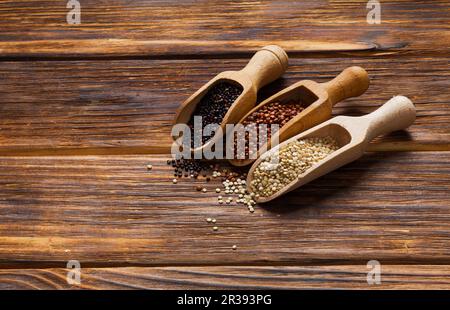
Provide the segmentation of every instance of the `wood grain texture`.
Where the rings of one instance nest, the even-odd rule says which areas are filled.
[[[81,268],[81,285],[71,285],[67,283],[66,277],[69,270],[61,268],[41,269],[0,269],[0,289],[112,289],[116,290],[133,289],[249,289],[415,289],[447,289],[450,285],[450,266],[422,265],[389,265],[381,264],[381,284],[371,285],[367,284],[367,273],[369,269],[364,265],[310,266],[272,266],[262,267],[240,266],[194,267],[133,267],[111,268]]]
[[[449,220],[450,160],[449,96],[450,8],[448,1],[382,1],[381,26],[366,23],[366,0],[352,1],[206,1],[142,0],[82,1],[82,24],[73,26],[66,24],[66,1],[10,0],[0,2],[0,232],[0,267],[36,269],[0,269],[0,289],[68,288],[63,267],[69,259],[80,259],[84,271],[82,289],[187,288],[367,288],[365,262],[376,258],[383,263],[383,285],[369,288],[449,288],[450,240]],[[367,69],[372,80],[368,93],[359,98],[346,101],[335,107],[334,114],[360,115],[370,112],[394,95],[402,94],[411,98],[417,106],[418,120],[407,132],[398,132],[376,140],[369,148],[373,151],[429,151],[408,153],[384,152],[368,154],[362,159],[316,181],[273,203],[273,207],[257,207],[254,215],[237,206],[219,207],[212,190],[218,185],[212,182],[206,195],[197,193],[192,182],[185,180],[176,185],[171,184],[171,172],[164,162],[171,142],[169,134],[176,108],[186,98],[221,70],[240,70],[254,51],[267,44],[278,44],[290,52],[291,64],[285,77],[261,91],[260,100],[303,78],[326,82],[347,66],[358,65]],[[204,217],[217,217],[219,230],[214,234]],[[149,161],[155,168],[150,174],[145,167]]]
[[[373,51],[368,55],[382,52],[448,55],[450,38],[449,24],[450,7],[447,1],[382,1],[381,25],[371,25],[367,23],[366,16],[368,12],[366,0],[352,1],[218,1],[184,1],[122,0],[106,1],[84,0],[81,4],[81,25],[68,25],[66,21],[67,10],[65,1],[20,0],[16,1],[1,1],[0,6],[0,57],[106,57],[110,56],[131,57],[182,55],[217,55],[248,54],[267,44],[279,44],[290,52],[313,52],[330,53],[354,51]]]
[[[0,154],[16,155],[57,154],[105,154],[168,153],[171,145],[170,132],[176,108],[190,95],[216,74],[225,70],[239,70],[247,63],[248,59],[233,60],[158,60],[17,62],[3,62],[0,68],[0,115]],[[360,58],[294,59],[283,78],[262,89],[259,101],[289,85],[304,79],[311,79],[320,82],[329,81],[347,66],[358,65],[366,68],[372,81],[369,90],[361,97],[344,101],[333,108],[334,115],[362,115],[370,112],[395,95],[401,94],[409,97],[416,104],[418,117],[414,125],[406,132],[398,132],[381,139],[371,146],[371,150],[431,150],[450,149],[450,102],[447,94],[450,87],[450,59],[437,57],[431,58],[402,57],[385,59],[375,58]]]
[[[71,259],[79,260],[85,267],[120,266],[135,264],[153,266],[184,265],[287,264],[361,262],[377,259],[386,263],[450,263],[449,203],[450,177],[450,152],[418,152],[414,153],[384,153],[368,154],[360,160],[313,182],[266,206],[257,207],[255,214],[250,214],[244,206],[218,205],[215,190],[220,180],[207,183],[208,193],[195,192],[194,186],[206,182],[182,180],[176,185],[171,183],[172,176],[164,157],[150,156],[16,157],[0,157],[0,263],[4,266],[58,266]],[[210,224],[204,220],[208,217],[215,217],[220,230],[214,233]],[[155,166],[150,173],[146,169],[148,162]],[[238,247],[237,252],[230,249],[235,243]]]

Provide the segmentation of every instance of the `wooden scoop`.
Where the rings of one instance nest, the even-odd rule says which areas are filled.
[[[308,80],[298,82],[288,87],[267,99],[254,108],[243,117],[238,123],[242,123],[249,115],[258,110],[263,106],[273,102],[286,103],[292,100],[297,101],[301,101],[306,108],[278,130],[278,140],[280,143],[293,136],[301,132],[325,121],[331,118],[332,114],[332,107],[337,103],[345,99],[362,95],[368,89],[369,83],[369,78],[367,72],[361,67],[354,66],[346,69],[331,81],[321,84]],[[262,152],[258,152],[256,156],[252,159],[230,159],[230,163],[236,166],[244,166],[252,163]],[[270,140],[266,144],[261,146],[259,150],[263,151],[270,149]]]
[[[257,91],[265,85],[277,79],[286,71],[288,64],[288,57],[285,51],[280,47],[276,45],[269,45],[264,47],[252,57],[246,67],[239,71],[226,71],[219,74],[203,86],[183,103],[176,112],[175,124],[188,123],[192,116],[198,103],[211,87],[220,82],[227,82],[240,85],[243,89],[241,94],[231,106],[224,117],[220,126],[224,134],[226,124],[235,124],[255,105],[257,97]],[[193,150],[193,152],[201,152],[203,148],[215,142],[223,136],[216,132],[214,136],[207,142],[200,147]]]
[[[251,182],[253,178],[253,172],[263,159],[273,154],[281,147],[293,141],[306,138],[331,136],[337,141],[340,148],[329,155],[298,176],[298,178],[273,195],[268,197],[261,197],[255,202],[263,203],[274,199],[307,183],[357,159],[362,156],[370,141],[377,136],[406,128],[414,122],[416,115],[414,104],[407,97],[401,96],[396,96],[375,111],[365,116],[359,117],[338,116],[328,121],[291,138],[275,147],[262,155],[252,166],[248,174],[247,182],[249,191],[252,191]]]

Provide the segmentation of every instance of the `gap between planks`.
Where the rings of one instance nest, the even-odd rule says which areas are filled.
[[[137,263],[115,262],[101,262],[81,261],[81,268],[168,268],[172,267],[177,268],[198,268],[205,267],[209,268],[222,267],[242,268],[251,267],[257,267],[261,268],[268,267],[296,267],[300,268],[305,267],[327,267],[340,266],[349,267],[363,265],[367,264],[368,259],[313,259],[309,260],[292,262],[279,261],[257,262],[247,263],[249,262],[216,262],[201,262],[197,263],[193,262],[187,263]],[[19,269],[23,270],[42,269],[62,269],[66,268],[67,261],[42,261],[38,262],[34,261],[0,261],[0,270],[10,270]],[[450,266],[450,259],[444,259],[420,258],[418,259],[405,260],[391,259],[381,259],[379,263],[391,266],[412,266],[416,265],[427,266]]]
[[[18,156],[78,156],[113,155],[161,155],[170,154],[170,149],[166,147],[98,147],[76,148],[68,148],[64,149],[56,148],[29,148],[25,149],[15,148],[6,148],[2,149],[0,146],[0,156],[9,156],[13,157]],[[371,144],[366,152],[423,152],[450,151],[450,143],[434,144],[406,143],[396,143],[383,142],[376,144]]]
[[[398,52],[397,48],[404,48],[405,44],[398,44],[385,48],[373,43],[358,42],[353,43],[311,41],[262,41],[248,40],[241,42],[242,48],[236,42],[222,41],[165,40],[144,41],[140,40],[112,39],[101,40],[96,39],[92,40],[51,40],[0,42],[0,61],[55,60],[84,60],[88,59],[101,60],[121,59],[128,60],[138,59],[143,60],[200,59],[236,59],[247,58],[252,55],[263,46],[274,44],[284,46],[290,57],[303,57],[307,55],[321,57],[336,57],[336,55],[349,56],[356,54],[371,56],[378,53],[389,52],[394,54]],[[222,48],[232,43],[234,45],[227,49]]]
[[[133,54],[129,55],[121,54],[94,53],[90,54],[76,53],[71,54],[57,53],[53,54],[39,53],[26,55],[14,54],[9,55],[5,54],[0,55],[0,62],[19,62],[74,61],[95,61],[136,60],[219,60],[233,60],[250,59],[258,49],[248,51],[244,51],[240,52],[231,50],[230,52],[222,51],[210,51],[202,53],[193,53],[179,54],[175,53],[169,54]],[[389,48],[379,47],[375,47],[364,50],[353,49],[345,50],[340,50],[294,51],[286,49],[290,59],[297,59],[312,58],[316,59],[339,58],[352,58],[356,57],[367,58],[382,57],[387,60],[402,57],[412,57],[416,56],[425,57],[445,57],[448,53],[445,51],[419,51],[403,50],[399,48],[403,46],[394,46]],[[274,44],[268,41],[267,44],[259,46],[260,48],[266,45]]]

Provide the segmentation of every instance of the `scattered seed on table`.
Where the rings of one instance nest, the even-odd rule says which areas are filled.
[[[174,179],[172,180],[173,184],[177,184],[177,179]]]
[[[220,188],[216,188],[215,192],[216,190],[216,193],[220,193],[221,189],[220,191]]]
[[[212,223],[216,223],[216,219],[212,219],[211,221]]]
[[[208,189],[204,188],[202,190],[203,193],[207,192],[207,190]]]
[[[237,248],[236,244],[235,246],[234,244],[232,247],[233,250],[236,250]]]
[[[218,227],[216,226],[214,226],[213,229],[213,231],[218,231]]]
[[[202,189],[202,187],[200,186],[196,186],[196,190],[199,191],[203,190]]]
[[[153,168],[151,164],[149,164],[148,166],[147,164],[147,169],[149,170],[153,170],[151,169]]]
[[[212,219],[211,218],[207,218],[206,220],[208,223],[212,222]]]

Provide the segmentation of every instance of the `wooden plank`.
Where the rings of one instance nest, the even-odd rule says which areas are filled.
[[[450,38],[449,24],[450,8],[446,0],[434,1],[382,1],[380,25],[367,24],[366,17],[368,12],[366,0],[352,1],[233,1],[188,1],[168,0],[164,1],[142,0],[137,1],[117,0],[104,2],[85,0],[81,2],[81,25],[68,25],[65,18],[69,11],[66,7],[67,2],[55,1],[21,0],[16,1],[1,1],[0,6],[0,53],[1,57],[127,57],[186,55],[197,57],[202,54],[229,55],[235,53],[248,54],[263,45],[276,43],[294,53],[311,52],[330,53],[346,51],[366,51],[369,56],[384,51],[395,53],[437,54],[448,55]]]
[[[172,170],[165,164],[166,157],[150,156],[16,157],[0,157],[0,263],[4,266],[61,267],[61,263],[75,258],[87,267],[123,266],[133,264],[152,266],[185,265],[241,265],[325,263],[346,264],[377,259],[387,264],[416,263],[450,264],[450,233],[449,228],[450,152],[401,153],[373,153],[300,189],[269,205],[256,207],[256,213],[250,214],[244,206],[219,205],[214,190],[221,181],[215,179],[206,185],[204,180],[182,180],[176,185],[172,184]],[[207,216],[216,218],[219,231],[214,232],[206,221]],[[209,188],[208,193],[198,193],[194,188],[198,183]],[[146,169],[148,162],[155,166],[150,173]],[[239,248],[235,252],[231,249],[234,244]]]
[[[367,281],[367,273],[369,269],[364,265],[310,266],[254,266],[170,267],[133,267],[111,268],[81,268],[81,283],[70,285],[66,281],[68,270],[63,268],[41,269],[0,269],[0,289],[326,289],[448,289],[450,282],[450,267],[446,265],[387,265],[381,264],[381,283],[369,285]]]
[[[244,66],[247,60],[216,59],[212,60],[147,60],[83,61],[3,62],[0,68],[0,155],[111,154],[168,153],[171,145],[170,132],[176,107],[192,93],[217,73],[226,70],[238,70]],[[312,79],[322,83],[331,79],[347,66],[360,65],[367,69],[371,78],[371,85],[367,93],[359,98],[345,101],[334,108],[334,114],[361,115],[370,112],[393,96],[399,94],[409,96],[416,104],[418,117],[414,125],[406,132],[397,132],[377,141],[371,150],[450,150],[450,102],[447,93],[450,87],[449,68],[450,60],[446,57],[423,58],[409,57],[388,57],[384,59],[372,58],[320,58],[293,59],[284,77],[261,91],[260,100],[302,79]]]

